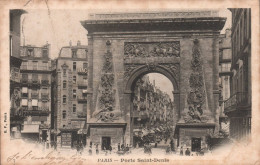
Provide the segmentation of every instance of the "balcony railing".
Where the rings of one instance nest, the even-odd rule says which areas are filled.
[[[22,107],[21,109],[23,117],[24,116],[29,116],[33,115],[31,116],[37,115],[35,116],[40,115],[44,116],[49,115],[50,112],[49,107]]]
[[[86,112],[78,112],[77,115],[79,118],[86,118],[87,115]]]
[[[79,96],[77,97],[78,101],[79,102],[87,102],[87,96]]]
[[[44,85],[49,85],[49,80],[41,80],[41,84]]]
[[[248,100],[248,96],[246,92],[238,92],[236,93],[229,98],[229,99],[224,102],[224,108],[226,112],[226,109],[233,107],[236,107],[237,106],[246,104]]]
[[[37,67],[30,65],[23,65],[19,68],[22,70],[32,70],[43,71],[47,71],[51,70],[51,68],[46,66],[37,66]]]
[[[85,87],[85,89],[88,85],[88,83],[84,81],[78,81],[77,83],[79,88],[80,87]]]
[[[88,69],[86,68],[78,68],[77,70],[78,74],[87,75],[88,73]]]
[[[31,98],[34,99],[38,99],[39,95],[38,93],[31,93]]]
[[[26,79],[22,78],[20,81],[22,85],[24,85],[29,86],[27,85],[32,86],[30,85],[36,86],[40,86],[41,84],[40,80],[36,79]]]
[[[44,100],[48,100],[49,98],[49,94],[47,93],[42,93],[41,95],[41,99]]]
[[[29,79],[22,78],[20,81],[21,83],[28,84],[29,80]]]

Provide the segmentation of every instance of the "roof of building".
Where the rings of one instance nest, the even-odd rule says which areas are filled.
[[[87,49],[88,51],[88,46],[86,45],[77,45],[75,46],[65,46],[60,49],[59,58],[61,57],[66,58],[72,58],[72,52],[73,50],[77,50],[77,56],[80,58],[85,58],[87,57],[83,55],[86,54]],[[78,51],[81,50],[83,51]]]

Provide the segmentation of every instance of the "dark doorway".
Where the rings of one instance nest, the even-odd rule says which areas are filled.
[[[109,137],[102,137],[102,150],[108,150],[111,143],[111,138]]]
[[[47,135],[48,137],[47,132],[47,130],[42,130],[42,141],[45,141],[43,142],[47,141]]]
[[[191,151],[194,152],[202,150],[201,149],[201,138],[192,138],[192,146]]]

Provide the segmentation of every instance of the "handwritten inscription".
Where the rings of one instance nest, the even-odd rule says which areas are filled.
[[[38,164],[39,162],[44,165],[48,165],[65,164],[82,164],[88,160],[89,161],[88,159],[93,159],[89,157],[85,157],[82,155],[77,155],[77,154],[70,156],[65,156],[56,151],[52,151],[43,155],[39,155],[33,152],[34,151],[30,151],[26,153],[16,152],[18,153],[13,154],[7,158],[7,163],[14,164],[23,162],[29,162],[33,163],[33,161],[37,161]],[[136,162],[158,162],[165,163],[170,161],[170,160],[165,158],[161,159],[157,158],[148,158],[150,159],[142,158],[130,158],[132,159],[126,158],[106,158],[98,157],[95,161],[101,163],[121,162],[133,163]]]
[[[30,151],[25,154],[18,152],[12,155],[7,158],[7,162],[12,163],[23,161],[39,161],[43,163],[41,164],[48,165],[52,165],[64,163],[62,164],[68,164],[78,162],[76,163],[81,163],[88,160],[80,156],[75,155],[69,156],[63,156],[59,155],[53,151],[52,151],[48,153],[44,156],[40,156],[33,153],[33,151]]]

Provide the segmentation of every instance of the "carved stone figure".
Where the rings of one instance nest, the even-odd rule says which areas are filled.
[[[125,43],[124,49],[124,53],[125,57],[167,57],[172,57],[174,56],[179,57],[180,55],[180,42],[178,41],[173,41],[169,42],[158,42],[150,43],[152,42],[133,43],[127,42],[129,43]]]
[[[112,53],[108,51],[105,55],[104,58],[105,56],[105,61],[103,67],[103,71],[106,73],[110,72],[108,73],[112,72],[113,68],[112,61]]]
[[[188,122],[201,122],[205,121],[205,117],[201,116],[203,115],[203,111],[202,107],[205,101],[205,97],[204,80],[203,76],[202,63],[200,58],[201,54],[200,55],[199,41],[195,38],[194,43],[192,55],[193,59],[192,58],[191,64],[192,72],[189,79],[190,88],[191,88],[190,92],[188,94],[187,102],[189,107],[188,108],[187,116],[185,116],[185,121]]]
[[[125,70],[124,77],[127,78],[128,78],[135,69],[139,67],[137,66],[139,65],[133,64],[129,65],[125,65]]]
[[[99,88],[98,99],[97,110],[92,114],[97,118],[98,122],[99,120],[103,122],[113,121],[117,119],[118,119],[118,115],[115,115],[115,98],[116,90],[114,86],[114,79],[115,77],[113,69],[113,63],[112,54],[110,50],[109,50],[111,43],[111,41],[107,41],[106,44],[108,48],[107,52],[104,56],[104,63],[103,68],[101,74],[101,82]]]
[[[125,54],[126,56],[131,57],[129,56],[139,57],[143,57],[146,53],[145,46],[144,48],[143,44],[137,43],[126,43],[124,48]]]
[[[170,57],[174,56],[179,57],[180,51],[180,46],[179,42],[176,41],[174,42],[158,43],[153,45],[153,48],[151,52],[150,53],[151,56],[164,57]]]

